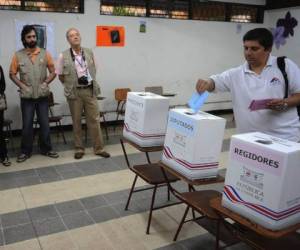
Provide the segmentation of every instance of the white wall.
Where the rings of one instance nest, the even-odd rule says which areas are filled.
[[[143,91],[145,86],[162,85],[166,92],[174,92],[178,95],[172,99],[172,104],[185,104],[194,90],[195,83],[198,77],[207,77],[211,74],[220,72],[230,67],[237,66],[243,61],[241,40],[243,35],[247,30],[260,26],[256,24],[243,24],[241,34],[237,33],[237,23],[171,20],[165,19],[103,16],[99,15],[99,0],[87,0],[85,4],[85,14],[42,13],[36,12],[8,11],[0,10],[0,28],[1,32],[0,43],[0,63],[6,72],[7,84],[7,93],[9,109],[5,116],[14,120],[14,128],[21,128],[21,119],[18,94],[16,86],[8,79],[8,70],[11,58],[15,50],[15,20],[41,21],[54,22],[55,26],[55,40],[57,53],[69,47],[64,37],[66,30],[71,27],[75,27],[80,30],[83,38],[83,46],[92,48],[99,65],[98,79],[101,83],[102,95],[108,97],[102,104],[104,110],[113,110],[115,106],[113,90],[120,87],[129,87],[135,91]],[[126,46],[122,48],[95,47],[95,33],[96,25],[120,25],[126,28]],[[70,114],[63,93],[63,89],[57,78],[51,85],[57,102],[62,103],[55,111],[65,114]],[[147,20],[147,33],[139,33],[139,20]],[[228,108],[232,104],[222,103],[218,105],[212,104],[206,107],[212,109]],[[218,95],[217,97],[212,95],[210,101],[228,100],[228,95]]]
[[[274,55],[281,56],[286,56],[293,60],[295,62],[300,66],[300,48],[299,44],[300,38],[300,7],[296,7],[292,8],[288,8],[276,10],[271,10],[266,12],[265,15],[265,23],[266,27],[270,28],[272,27],[276,27],[276,23],[279,18],[284,18],[287,12],[290,11],[291,15],[298,20],[298,24],[299,25],[294,28],[294,36],[290,36],[286,40],[286,44],[278,49],[277,50],[274,46],[272,52]]]

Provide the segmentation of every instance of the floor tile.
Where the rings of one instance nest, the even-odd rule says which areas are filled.
[[[79,177],[83,176],[83,174],[80,170],[74,169],[75,170],[71,170],[62,172],[59,173],[63,180],[64,179],[70,179]]]
[[[62,215],[73,213],[77,212],[82,211],[85,209],[82,204],[79,200],[75,200],[71,201],[55,204],[55,206],[59,213]]]
[[[94,196],[80,199],[80,200],[86,209],[90,210],[91,209],[103,206],[108,205],[107,201],[104,199],[103,195],[96,195],[98,196]]]
[[[127,201],[128,196],[127,191],[120,191],[116,192],[113,192],[105,194],[103,194],[104,199],[106,200],[109,205],[117,204],[120,203],[124,203],[122,202]]]
[[[25,209],[25,204],[22,196],[19,189],[9,189],[11,190],[0,191],[0,214],[2,214],[17,211]]]
[[[39,241],[43,250],[79,250],[79,249],[70,237],[68,232],[63,232],[55,234],[39,237]],[[85,249],[80,249],[83,250]]]
[[[81,212],[70,214],[69,214],[62,216],[64,222],[68,229],[72,229],[82,227],[89,225],[94,224],[93,220],[91,218],[85,211],[81,211]]]
[[[29,224],[25,224],[12,227],[4,228],[3,230],[4,234],[5,244],[9,244],[34,238],[36,237],[33,226],[31,223],[27,223]]]
[[[4,245],[3,232],[2,228],[0,228],[0,246]]]
[[[138,213],[140,210],[140,209],[136,202],[132,200],[129,205],[128,210],[125,210],[126,203],[120,203],[112,205],[111,206],[118,214],[118,216],[122,217],[127,216]]]
[[[52,176],[44,177],[40,177],[41,181],[41,183],[47,183],[54,182],[64,179],[59,175],[57,176]]]
[[[27,210],[25,210],[16,212],[11,213],[3,214],[1,216],[2,227],[6,227],[15,226],[21,224],[25,224],[30,222],[30,218],[28,213]]]
[[[67,230],[63,223],[61,218],[60,217],[56,217],[54,218],[45,219],[38,221],[34,221],[33,224],[36,232],[38,236],[42,236],[60,232]]]
[[[178,243],[175,243],[162,247],[155,249],[157,250],[189,250],[189,249],[182,245]],[[198,248],[201,249],[203,248]]]
[[[93,225],[71,230],[69,232],[71,237],[73,241],[78,247],[81,250],[116,250],[118,249],[114,247],[114,242],[110,241],[101,234],[98,227],[95,224]]]
[[[58,216],[58,214],[54,206],[52,205],[47,205],[42,207],[32,208],[28,210],[30,217],[33,221],[43,220],[44,219],[56,217]]]
[[[26,176],[28,177],[21,178],[17,178],[17,183],[19,187],[25,186],[36,185],[41,183],[41,180],[39,176]]]
[[[118,214],[111,206],[105,206],[103,207],[97,208],[90,210],[87,211],[88,213],[93,219],[96,223],[98,223],[113,219],[114,219],[120,216]]]
[[[55,168],[53,167],[43,167],[45,168],[38,169],[36,170],[39,176],[43,178],[52,177],[57,177],[59,176]]]
[[[42,250],[39,243],[37,239],[29,239],[31,240],[27,240],[11,244],[7,245],[5,245],[4,250]]]

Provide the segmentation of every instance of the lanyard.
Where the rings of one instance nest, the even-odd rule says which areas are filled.
[[[85,58],[84,52],[81,48],[81,62],[76,58],[73,52],[72,48],[70,48],[70,51],[73,62],[75,62],[75,61],[79,64],[82,69],[85,67],[85,75],[88,75],[88,69]]]

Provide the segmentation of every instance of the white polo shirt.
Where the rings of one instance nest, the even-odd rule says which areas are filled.
[[[230,91],[232,97],[233,109],[238,133],[244,133],[257,131],[293,141],[300,141],[300,124],[297,112],[296,107],[290,108],[284,111],[264,110],[250,111],[249,106],[252,100],[275,98],[284,98],[285,84],[283,76],[280,70],[277,66],[277,58],[270,55],[266,65],[260,75],[250,70],[247,62],[236,68],[230,69],[220,74],[211,76],[215,83],[215,88],[214,92],[221,92]],[[297,65],[289,59],[285,59],[287,73],[289,81],[289,95],[295,93],[300,93],[300,71]]]

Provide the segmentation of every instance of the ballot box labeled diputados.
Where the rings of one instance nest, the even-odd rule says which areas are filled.
[[[280,230],[284,228],[300,222],[300,144],[257,132],[231,136],[231,140],[229,161],[226,174],[225,183],[222,200],[222,205],[260,225],[272,230]]]
[[[142,147],[163,146],[166,131],[167,121],[169,106],[169,98],[168,98],[148,92],[128,92],[127,98],[125,116],[123,134],[124,137],[134,142]]]
[[[191,113],[189,109],[172,109],[169,113],[168,124],[163,153],[162,162],[182,174],[187,178],[192,180],[206,178],[213,178],[217,176],[219,162],[218,162],[221,150],[225,127],[225,119],[203,112]]]

